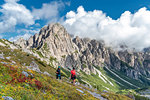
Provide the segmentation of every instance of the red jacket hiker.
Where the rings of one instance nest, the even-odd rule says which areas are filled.
[[[76,79],[76,72],[74,67],[72,71],[71,69],[71,79],[74,80]]]
[[[72,76],[76,75],[76,74],[75,70],[71,70],[71,74]]]

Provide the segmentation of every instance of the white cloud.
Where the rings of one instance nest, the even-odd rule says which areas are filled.
[[[9,38],[9,41],[13,42],[19,40],[17,39],[22,38],[26,40],[30,38],[32,35],[33,34],[29,34],[27,33],[23,35],[17,35],[19,36]]]
[[[31,13],[24,5],[16,3],[20,0],[5,0],[5,4],[2,5],[0,9],[1,16],[0,17],[1,17],[0,20],[0,31],[1,29],[0,33],[9,32],[13,30],[11,29],[14,29],[16,25],[21,24],[28,25],[26,26],[31,25],[35,24],[34,23],[34,20],[32,15]]]
[[[150,46],[150,11],[148,10],[144,7],[140,9],[136,12],[134,14],[130,13],[132,12],[126,11],[116,20],[114,20],[108,16],[100,10],[88,11],[88,12],[84,10],[84,9],[81,5],[77,10],[77,12],[71,11],[66,14],[66,19],[64,23],[62,24],[66,27],[69,32],[70,33],[76,36],[84,37],[88,37],[94,39],[100,40],[104,40],[107,45],[116,48],[118,48],[118,46],[123,44],[127,45],[130,49],[134,48],[138,50],[142,50],[143,48],[148,47]]]
[[[5,20],[4,19],[1,23],[0,21],[0,31],[1,29],[0,33],[7,32],[8,32],[12,31],[13,27],[14,29],[16,24],[17,23],[15,18],[11,17],[9,19]]]
[[[24,27],[25,29],[30,27],[30,29],[41,26],[40,25],[40,24],[35,21],[42,20],[44,23],[46,20],[46,24],[52,22],[57,22],[59,19],[59,10],[63,10],[61,9],[66,5],[70,6],[68,5],[71,3],[67,2],[57,1],[53,1],[49,3],[44,3],[40,9],[33,8],[31,12],[29,9],[28,9],[22,4],[17,3],[21,0],[3,0],[6,2],[2,5],[0,5],[0,33],[9,33],[16,32],[16,26],[22,25],[21,26],[26,26]],[[1,38],[2,36],[2,34],[0,34]],[[25,32],[28,33],[30,32]],[[36,24],[34,23],[36,22]],[[18,31],[17,32],[18,34]]]
[[[59,11],[63,6],[64,8],[64,3],[62,1],[58,1],[56,2],[55,0],[54,2],[46,3],[45,3],[41,6],[43,7],[39,9],[33,8],[32,14],[34,15],[35,19],[40,19],[53,20],[57,20],[57,19],[59,16]]]
[[[36,23],[35,26],[40,26],[40,23]]]
[[[4,0],[6,2],[8,2],[11,3],[9,2],[14,3],[19,1],[21,0]]]
[[[71,2],[69,1],[64,3],[68,6],[72,5],[71,4]]]
[[[17,30],[18,35],[19,33],[26,34],[32,34],[39,33],[40,29],[36,28],[38,29],[30,30],[32,29],[27,30],[29,29],[23,29]]]
[[[39,30],[38,28],[33,30],[27,29],[23,29],[17,30],[17,32],[18,34],[22,33],[24,35],[17,35],[17,36],[9,38],[8,40],[11,41],[16,41],[20,38],[22,38],[26,40],[27,40],[33,35],[36,33],[39,33],[40,29]]]

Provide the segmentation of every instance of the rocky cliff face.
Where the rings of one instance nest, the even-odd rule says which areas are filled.
[[[107,67],[115,69],[124,73],[128,76],[132,78],[137,79],[141,78],[141,75],[148,76],[150,75],[150,68],[149,66],[150,60],[149,56],[150,57],[149,53],[139,52],[133,52],[125,50],[126,51],[115,51],[110,48],[105,47],[104,43],[95,40],[85,39],[80,39],[79,37],[75,37],[77,38],[73,39],[73,42],[78,46],[80,54],[80,57],[82,65],[84,65],[84,64],[88,66],[91,72],[93,72],[92,68],[94,67],[92,66],[107,66]]]
[[[73,39],[71,37],[67,32],[63,26],[59,24],[51,24],[49,25],[44,27],[40,30],[39,34],[35,34],[34,36],[30,37],[30,39],[26,41],[21,39],[16,42],[16,44],[18,44],[22,47],[24,51],[27,51],[33,54],[41,59],[45,61],[49,64],[55,67],[55,66],[60,65],[64,67],[69,69],[75,66],[79,72],[81,70],[88,74],[92,73],[96,74],[96,67],[102,67],[106,66],[106,67],[115,69],[124,73],[128,76],[135,79],[143,79],[143,77],[147,77],[150,76],[150,54],[147,52],[133,52],[125,50],[123,51],[115,51],[110,48],[106,47],[103,41],[92,40],[88,38],[80,39],[82,38],[77,37]]]

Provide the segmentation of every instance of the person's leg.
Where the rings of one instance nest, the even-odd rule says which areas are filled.
[[[71,83],[73,83],[73,78],[71,74]]]
[[[58,79],[58,75],[56,75],[56,79]]]
[[[73,86],[74,84],[74,79],[73,81]]]
[[[61,79],[61,74],[59,77],[60,81]]]
[[[75,75],[74,78],[74,84],[75,86],[76,77]]]
[[[73,81],[73,85],[75,86],[75,78]]]
[[[76,78],[74,76],[73,80],[73,84],[75,87],[75,82]]]

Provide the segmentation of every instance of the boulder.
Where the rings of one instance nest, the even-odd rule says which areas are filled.
[[[27,78],[29,75],[27,72],[23,71],[22,70],[22,74],[26,76]]]
[[[7,96],[3,96],[1,97],[5,100],[15,100],[11,97]]]

